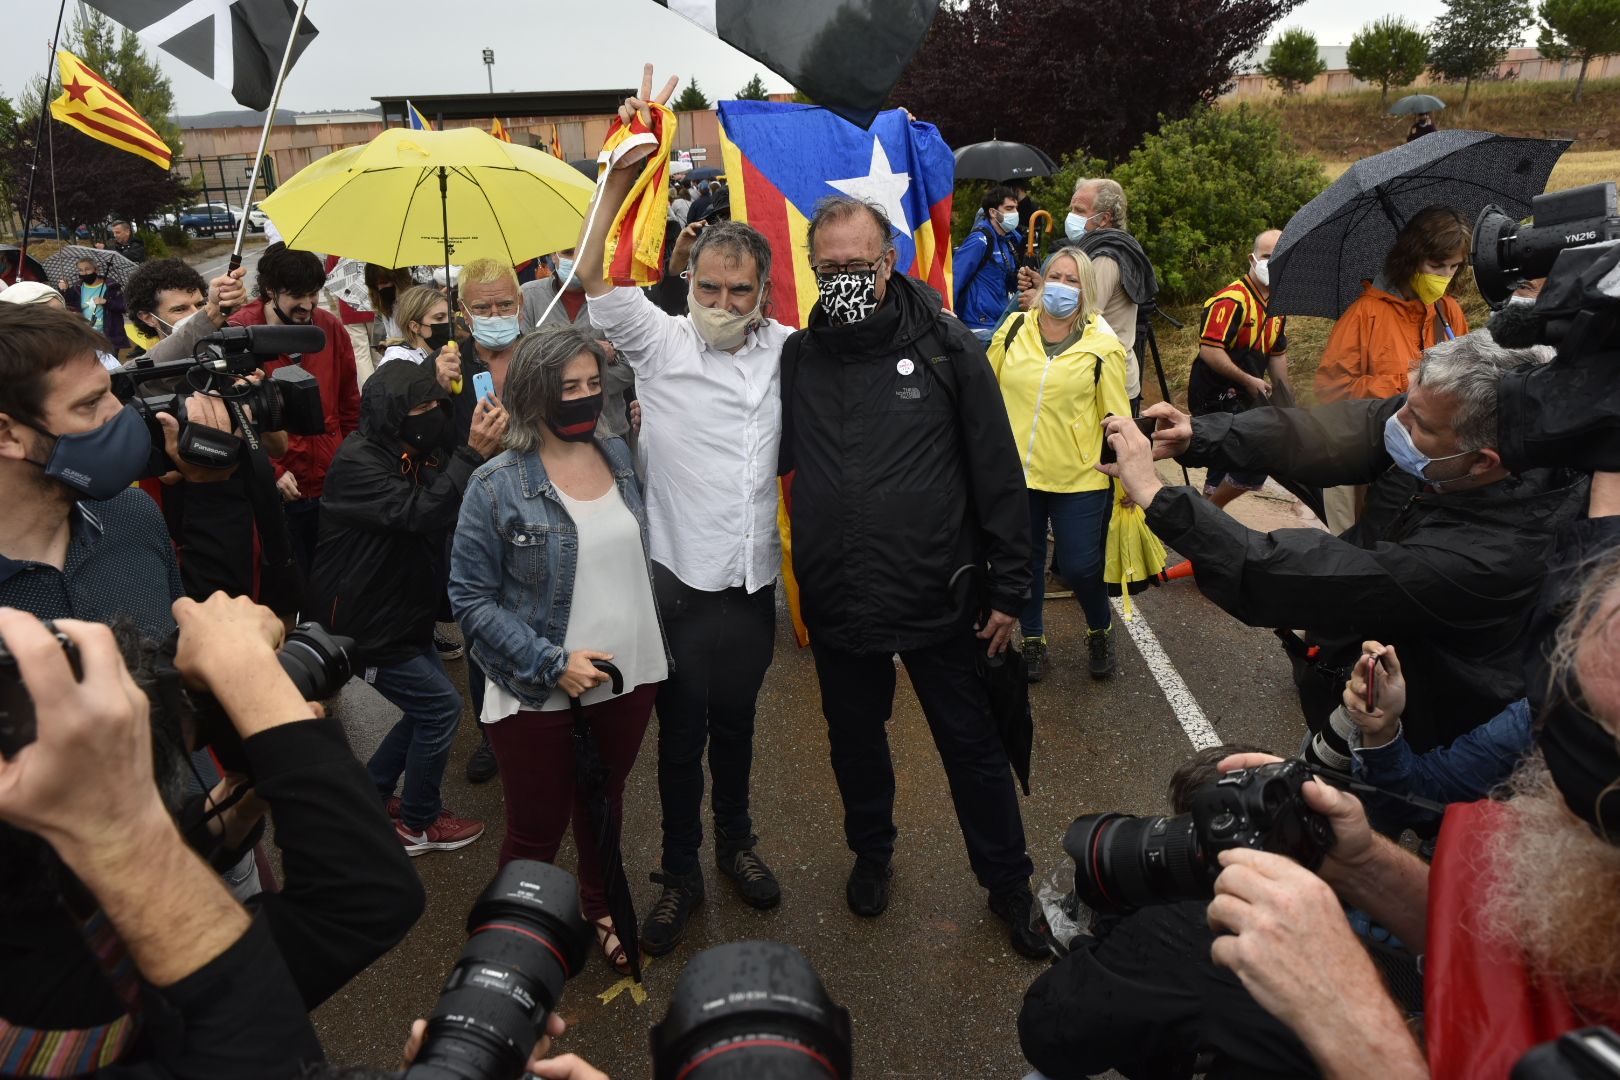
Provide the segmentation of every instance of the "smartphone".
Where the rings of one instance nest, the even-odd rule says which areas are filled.
[[[473,386],[475,393],[475,400],[482,401],[485,397],[494,395],[494,387],[492,375],[487,371],[481,371],[474,374],[473,379]]]
[[[1366,677],[1367,683],[1366,701],[1369,714],[1377,710],[1377,704],[1378,675],[1381,669],[1380,657],[1375,656],[1368,656]]]
[[[1138,429],[1151,443],[1153,439],[1157,421],[1151,417],[1140,417],[1133,420]],[[1105,435],[1103,440],[1098,463],[1107,464],[1116,463],[1117,454]]]

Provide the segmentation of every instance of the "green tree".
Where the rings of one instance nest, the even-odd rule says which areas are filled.
[[[1276,117],[1239,104],[1237,108],[1201,106],[1184,119],[1167,123],[1146,139],[1112,175],[1125,189],[1129,202],[1130,231],[1140,241],[1155,266],[1165,299],[1171,303],[1200,301],[1241,272],[1255,235],[1266,228],[1282,228],[1297,210],[1328,184],[1318,160],[1303,155],[1285,138]]]
[[[1389,86],[1408,86],[1427,66],[1428,40],[1417,27],[1402,18],[1390,16],[1366,25],[1353,38],[1347,52],[1347,68],[1356,79],[1379,85],[1381,92],[1380,106],[1386,105]]]
[[[1295,28],[1284,31],[1272,44],[1267,57],[1258,70],[1286,95],[1292,95],[1327,70],[1326,62],[1321,59],[1317,38],[1307,30]]]
[[[743,100],[766,101],[770,99],[759,74],[755,73],[748,83],[743,86],[735,95],[736,100]]]
[[[676,111],[696,111],[709,109],[711,105],[710,99],[704,94],[696,80],[689,80],[671,104],[671,108]]]
[[[1542,55],[1559,60],[1579,59],[1580,67],[1574,98],[1577,104],[1581,102],[1588,66],[1593,58],[1620,51],[1620,0],[1542,0],[1539,11],[1540,29],[1537,45]]]
[[[1448,82],[1464,81],[1463,116],[1467,116],[1468,100],[1472,81],[1492,72],[1507,55],[1508,50],[1521,42],[1525,31],[1535,20],[1530,0],[1445,0],[1445,12],[1432,21],[1429,32],[1429,66],[1436,76]]]

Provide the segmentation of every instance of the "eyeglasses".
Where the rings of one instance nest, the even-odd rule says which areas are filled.
[[[492,303],[481,302],[467,305],[468,311],[476,317],[487,317],[493,314],[505,316],[511,315],[517,312],[519,308],[518,302],[513,300],[503,300]]]
[[[840,265],[835,263],[825,262],[812,265],[812,270],[819,277],[829,277],[844,273],[859,274],[873,273],[881,264],[881,260],[876,262],[860,260]]]

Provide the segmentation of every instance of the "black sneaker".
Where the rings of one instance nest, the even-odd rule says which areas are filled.
[[[1113,625],[1101,630],[1088,630],[1087,637],[1090,672],[1091,676],[1096,679],[1108,678],[1115,674],[1117,665],[1115,642],[1113,636]]]
[[[1008,923],[1010,930],[1009,939],[1013,949],[1021,955],[1031,959],[1050,959],[1052,955],[1047,941],[1044,918],[1040,919],[1038,928],[1031,925],[1031,916],[1035,902],[1028,885],[1020,885],[1009,891],[989,894],[989,907],[996,916]]]
[[[675,875],[657,871],[650,876],[652,881],[663,886],[663,891],[642,925],[639,945],[646,955],[657,957],[670,953],[683,939],[691,913],[705,898],[705,890],[701,870],[695,870],[689,875]]]
[[[741,898],[752,907],[763,910],[777,906],[781,897],[780,886],[772,872],[755,850],[756,837],[750,836],[744,845],[738,845],[716,836],[716,863],[721,873],[731,880]]]
[[[433,642],[441,660],[448,661],[463,658],[465,649],[455,622],[436,623],[433,632]]]
[[[889,903],[892,872],[889,866],[861,856],[856,861],[846,885],[846,899],[851,912],[864,917],[877,917],[885,911]]]
[[[1038,637],[1026,637],[1022,639],[1021,650],[1027,668],[1027,682],[1034,683],[1041,681],[1046,673],[1048,646],[1044,636]]]
[[[465,776],[469,783],[478,784],[488,782],[498,774],[498,762],[494,753],[484,726],[480,723],[480,743],[470,756],[466,768]]]

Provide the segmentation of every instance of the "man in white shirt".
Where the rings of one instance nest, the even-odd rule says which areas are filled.
[[[688,316],[670,317],[635,287],[615,287],[603,278],[605,236],[647,156],[633,149],[608,173],[594,227],[580,241],[576,270],[589,299],[590,317],[634,371],[643,420],[640,437],[655,588],[673,665],[657,696],[663,837],[662,872],[652,876],[664,888],[641,929],[641,947],[651,956],[665,955],[681,942],[691,911],[705,896],[698,854],[702,840],[703,752],[708,744],[717,865],[752,907],[773,908],[781,898],[776,879],[758,855],[748,805],[756,696],[775,651],[775,584],[780,564],[775,473],[781,426],[779,367],[781,347],[791,329],[769,318],[771,249],[761,233],[737,222],[706,227],[693,247]],[[625,120],[651,96],[651,68],[646,69],[640,98],[630,98],[619,112]]]

